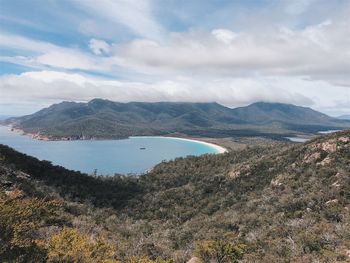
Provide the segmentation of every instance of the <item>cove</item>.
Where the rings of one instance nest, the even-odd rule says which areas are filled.
[[[35,157],[41,160],[46,160],[51,162],[55,165],[59,165],[69,169],[91,174],[96,170],[98,175],[114,175],[115,173],[130,174],[130,173],[139,174],[144,172],[164,160],[170,160],[179,157],[184,157],[190,155],[197,156],[205,154],[214,154],[223,152],[222,148],[209,144],[196,141],[173,138],[161,137],[130,137],[129,139],[117,140],[88,140],[66,141],[47,141],[35,140],[28,136],[22,135],[12,132],[6,126],[0,126],[0,144],[8,145],[18,151]]]

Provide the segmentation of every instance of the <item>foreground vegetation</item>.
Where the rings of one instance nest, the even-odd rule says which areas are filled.
[[[159,164],[149,173],[136,178],[117,175],[110,177],[95,177],[67,170],[19,153],[5,146],[0,146],[0,258],[6,262],[185,262],[191,259],[195,262],[350,262],[350,132],[346,131],[317,138],[305,144],[299,145],[274,144],[270,146],[252,147],[220,155],[182,158]]]

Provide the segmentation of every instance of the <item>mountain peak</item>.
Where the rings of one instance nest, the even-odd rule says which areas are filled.
[[[86,103],[91,104],[96,103],[107,102],[112,102],[112,101],[105,99],[99,98],[96,98],[92,99]]]

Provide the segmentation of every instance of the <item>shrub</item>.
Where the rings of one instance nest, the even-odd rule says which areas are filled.
[[[222,263],[236,263],[240,259],[242,259],[243,255],[243,250],[244,246],[240,244],[236,244],[219,240],[220,241],[203,241],[198,243],[195,249],[195,254],[202,262],[207,263],[211,262]]]

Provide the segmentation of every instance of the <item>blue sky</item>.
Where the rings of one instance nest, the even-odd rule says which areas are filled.
[[[243,1],[215,0],[210,1],[198,0],[98,0],[0,0],[0,114],[26,114],[62,100],[87,101],[96,97],[125,102],[130,101],[216,101],[230,107],[242,106],[258,101],[282,102],[311,107],[334,116],[350,112],[350,1],[344,0],[247,0]]]

